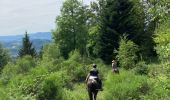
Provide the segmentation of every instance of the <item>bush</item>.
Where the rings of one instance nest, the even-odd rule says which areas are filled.
[[[53,73],[46,73],[47,71],[45,69],[41,70],[35,69],[37,70],[30,71],[32,72],[28,74],[30,75],[22,76],[24,75],[18,75],[14,78],[10,80],[10,82],[7,86],[10,90],[10,91],[8,90],[10,94],[11,98],[15,98],[16,95],[20,96],[24,98],[28,97],[31,98],[36,98],[36,100],[61,100],[62,96],[62,87],[66,87],[65,86],[67,83],[67,79],[64,77],[62,77],[62,73],[61,72]],[[23,100],[22,98],[21,100]]]
[[[65,72],[70,74],[68,75],[70,75],[73,82],[80,82],[85,80],[86,76],[86,75],[88,72],[88,68],[84,62],[86,62],[83,60],[86,60],[82,57],[81,57],[79,52],[77,51],[73,51],[75,52],[72,52],[68,55],[70,56],[68,60],[64,61],[62,64],[62,70],[67,71]]]
[[[65,100],[88,100],[89,99],[87,90],[86,89],[84,84],[75,84],[73,88],[73,90],[68,89],[64,89],[64,96],[65,94],[64,99]]]
[[[42,83],[39,91],[37,95],[37,100],[62,100],[63,96],[62,95],[63,90],[62,89],[62,81],[60,77],[56,77],[60,74],[54,73],[52,74],[51,74],[47,77],[45,79]]]
[[[55,44],[51,43],[52,44],[45,45],[43,48],[43,60],[46,61],[50,61],[55,59],[59,59],[61,56],[60,52],[58,48]]]
[[[68,72],[70,76],[72,81],[75,82],[77,82],[84,81],[84,80],[86,76],[87,70],[85,66],[76,62],[73,62],[67,61],[63,63],[64,68],[62,70],[66,71],[67,74]]]
[[[115,52],[119,54],[116,56],[119,62],[120,66],[126,69],[131,69],[135,67],[135,62],[137,61],[137,57],[136,53],[138,52],[138,46],[136,44],[129,40],[127,40],[126,36],[125,36],[121,38],[119,45],[118,51]]]
[[[43,48],[43,56],[41,61],[40,66],[45,66],[50,72],[54,72],[60,70],[61,70],[61,65],[64,60],[61,56],[58,48],[55,44],[51,43],[52,44],[45,45]]]
[[[8,63],[4,68],[2,71],[0,79],[3,85],[7,85],[10,79],[14,77],[15,77],[16,73],[16,66],[12,63]]]
[[[8,51],[2,47],[1,43],[0,46],[0,70],[2,70],[4,66],[8,63],[9,60],[10,62],[10,57]]]
[[[148,100],[169,100],[170,96],[169,93],[170,95],[170,84],[169,86],[170,82],[170,78],[165,75],[161,74],[163,75],[159,75],[155,78],[152,78],[148,79],[148,82],[151,87],[150,89],[150,93],[148,95],[144,96],[143,95],[143,99]]]
[[[130,71],[125,71],[121,70],[121,73],[117,75],[112,73],[112,72],[109,73],[106,81],[104,85],[105,85],[104,91],[105,89],[106,91],[104,93],[105,100],[130,100],[135,99],[135,100],[137,99],[138,100],[142,98],[140,97],[149,93],[150,86],[149,88],[149,85],[147,83],[147,77],[138,75],[136,75]]]
[[[25,56],[21,58],[17,59],[16,66],[17,75],[18,74],[23,74],[29,71],[30,69],[35,67],[36,66],[36,62],[35,61],[31,56],[27,55],[28,56]]]
[[[152,78],[156,78],[158,76],[162,74],[167,74],[167,70],[165,69],[164,65],[160,64],[150,64],[148,65],[149,71],[148,76]]]
[[[147,64],[143,61],[141,61],[136,64],[135,72],[138,74],[143,75],[147,75],[149,71]]]

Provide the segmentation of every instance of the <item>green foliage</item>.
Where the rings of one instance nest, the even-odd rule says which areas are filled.
[[[22,100],[28,98],[26,99],[36,100],[34,99],[39,100],[58,100],[58,99],[61,100],[62,96],[62,87],[67,87],[66,84],[68,84],[68,80],[69,79],[65,78],[66,76],[66,74],[65,75],[61,72],[52,73],[48,73],[48,70],[44,67],[38,67],[33,69],[26,75],[15,75],[15,77],[11,78],[9,82],[6,86],[5,92],[9,93],[4,95],[10,98],[12,98],[15,100]],[[63,77],[61,76],[65,76]]]
[[[142,98],[148,100],[148,99],[152,100],[157,99],[165,100],[169,99],[170,95],[169,96],[170,92],[170,84],[169,86],[170,82],[169,73],[170,70],[167,68],[170,68],[170,64],[167,62],[168,63],[164,63],[160,64],[161,63],[154,64],[150,64],[149,67],[149,74],[148,74],[150,78],[147,79],[150,86],[151,86],[150,91],[151,92],[147,95]]]
[[[99,27],[97,26],[91,26],[89,29],[89,33],[88,31],[89,34],[88,38],[87,47],[86,45],[88,52],[88,56],[93,57],[97,57],[98,55],[99,50],[98,52],[99,48],[99,44],[98,46],[99,38]]]
[[[18,74],[23,74],[27,72],[32,68],[36,66],[35,58],[34,60],[31,56],[27,55],[21,58],[17,59],[16,64],[16,70]]]
[[[135,72],[138,74],[143,75],[147,75],[149,71],[149,69],[147,65],[144,61],[141,61],[137,63],[135,68]]]
[[[148,95],[144,96],[144,99],[148,100],[148,99],[152,100],[156,100],[154,99],[159,100],[168,100],[170,96],[169,93],[170,95],[170,87],[169,83],[170,85],[170,80],[167,76],[162,74],[163,75],[158,75],[157,78],[150,78],[148,81],[150,86],[152,86],[150,90],[150,93]]]
[[[145,42],[144,39],[146,37],[143,33],[144,29],[144,21],[145,23],[144,10],[143,11],[142,6],[139,2],[139,0],[99,0],[99,21],[100,37],[99,44],[100,46],[99,55],[105,62],[110,63],[114,54],[113,55],[113,50],[118,48],[119,46],[119,39],[121,35],[122,37],[124,33],[128,34],[128,39],[133,41],[134,42],[139,45],[142,45],[143,42]]]
[[[64,92],[65,98],[63,99],[68,100],[88,100],[89,98],[88,99],[88,94],[86,88],[85,89],[85,84],[75,84],[73,88],[73,90],[65,89]]]
[[[117,58],[120,64],[120,66],[126,69],[130,69],[134,68],[137,60],[137,54],[136,54],[139,50],[137,45],[133,42],[127,39],[126,36],[122,37],[119,44],[120,45],[119,47],[117,52],[116,50],[117,55],[118,53]]]
[[[19,89],[18,91],[23,91],[21,92],[25,95],[37,96],[37,94],[38,94],[41,87],[42,82],[44,81],[48,74],[47,70],[45,68],[41,68],[40,70],[40,68],[36,68],[36,69],[31,70],[28,76],[20,77],[22,78],[22,82],[21,80],[20,82],[18,78],[18,83],[14,85],[17,85]]]
[[[155,50],[156,48],[156,51],[159,56],[161,61],[169,61],[170,59],[170,27],[169,29],[170,25],[170,18],[169,18],[166,23],[161,24],[160,26],[156,31],[156,38],[155,36],[154,40],[156,43],[157,44]]]
[[[159,64],[150,64],[149,66],[148,64],[149,71],[148,76],[154,78],[164,73],[165,74],[167,74],[167,69],[166,71],[165,65]]]
[[[45,66],[50,72],[60,70],[61,68],[61,63],[63,62],[63,58],[61,56],[60,51],[58,47],[59,46],[57,46],[53,43],[49,44],[48,44],[43,47],[43,51],[42,60],[40,62],[40,66]]]
[[[0,79],[2,85],[6,85],[9,81],[11,78],[15,77],[16,73],[16,69],[15,64],[11,63],[8,63],[4,68],[2,71]]]
[[[149,11],[150,15],[152,17],[151,21],[152,20],[158,21],[156,22],[159,23],[164,21],[168,18],[167,14],[168,15],[170,11],[169,9],[170,5],[169,0],[148,0],[146,1],[149,7],[148,13]]]
[[[43,52],[44,52],[42,56],[42,59],[48,62],[49,61],[56,59],[59,59],[61,56],[58,46],[53,43],[49,44],[48,44],[43,47]]]
[[[126,100],[124,99],[129,100],[137,100],[141,99],[142,96],[148,94],[150,89],[150,87],[147,83],[147,78],[144,76],[136,75],[130,71],[127,71],[121,70],[119,75],[116,75],[110,72],[107,77],[107,79],[105,83],[105,88],[103,89],[107,91],[104,91],[104,94],[105,100]]]
[[[68,54],[72,51],[76,50],[75,49],[79,50],[82,55],[86,54],[86,50],[87,36],[87,28],[86,23],[87,19],[86,12],[86,7],[82,5],[82,3],[78,0],[66,0],[63,4],[61,11],[61,15],[57,17],[56,22],[57,27],[55,31],[53,31],[53,36],[56,44],[58,44],[60,52],[61,52],[62,56],[65,56],[63,57],[68,58]]]
[[[18,74],[25,74],[29,72],[30,70],[36,66],[36,63],[34,59],[30,56],[25,56],[22,58],[17,59],[16,64],[12,63],[8,63],[4,68],[2,71],[1,77],[0,80],[1,78],[1,82],[4,86],[5,85],[13,78]]]
[[[0,46],[0,70],[2,70],[2,69],[8,62],[9,60],[10,62],[10,57],[8,51],[2,47],[1,43]]]
[[[43,100],[41,99],[46,100],[61,100],[63,96],[62,95],[62,89],[61,85],[62,86],[59,80],[61,80],[61,78],[59,78],[55,77],[59,74],[53,73],[55,74],[51,74],[47,77],[45,79],[42,83],[41,86],[40,91],[39,89],[40,93],[39,91],[37,98],[38,96],[37,100]]]
[[[26,31],[25,36],[22,41],[22,46],[18,53],[18,56],[21,57],[25,56],[26,55],[31,55],[32,57],[36,57],[37,53],[36,55],[36,51],[35,48],[32,47],[32,43],[30,42],[29,37],[27,33]]]
[[[66,67],[62,68],[62,69],[67,71],[68,74],[69,72],[70,77],[71,75],[72,81],[84,81],[87,73],[88,73],[88,67],[82,62],[85,62],[86,59],[82,57],[81,56],[79,52],[77,51],[72,52],[70,53],[70,57],[67,61],[63,62],[63,65],[61,65]]]
[[[170,65],[169,58],[170,54],[169,52],[170,40],[169,19],[157,26],[156,34],[154,38],[156,45],[156,50],[160,57],[162,63],[158,62],[155,64],[147,64],[143,61],[137,62],[137,57],[136,53],[141,53],[141,51],[150,50],[150,44],[153,45],[150,37],[153,35],[156,25],[152,20],[153,24],[146,18],[149,17],[153,17],[152,14],[147,13],[146,8],[140,4],[140,0],[101,0],[92,4],[90,9],[78,0],[66,0],[63,5],[60,16],[58,16],[56,22],[57,26],[53,33],[54,43],[45,45],[42,49],[42,58],[37,60],[33,58],[35,54],[28,36],[27,33],[23,39],[23,48],[19,51],[22,56],[12,63],[7,63],[9,57],[5,49],[4,50],[0,44],[0,67],[6,66],[2,70],[0,76],[0,100],[88,100],[88,94],[84,82],[87,75],[92,67],[92,64],[95,63],[99,71],[99,75],[102,80],[104,91],[98,93],[98,100],[144,100],[168,100],[170,92]],[[111,61],[113,56],[116,56],[119,62],[120,66],[126,69],[134,69],[132,70],[126,70],[120,69],[120,74],[113,74],[111,71]],[[120,42],[118,44],[119,38],[125,33],[128,35],[121,38]],[[118,48],[118,51],[114,52],[112,51]],[[28,51],[27,55],[24,50]],[[105,65],[106,61],[109,65]],[[164,9],[160,9],[161,12]],[[146,17],[145,14],[149,14]],[[63,55],[66,59],[63,59]],[[101,57],[102,59],[98,58],[96,57]],[[24,53],[20,52],[24,51]]]

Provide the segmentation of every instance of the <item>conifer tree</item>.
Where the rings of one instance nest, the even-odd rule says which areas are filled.
[[[26,55],[31,55],[32,57],[36,57],[37,54],[35,49],[36,48],[32,47],[32,42],[30,42],[29,37],[27,33],[26,31],[25,36],[22,41],[22,46],[20,50],[19,51],[18,56],[21,57],[25,56]]]
[[[121,35],[122,37],[124,33],[127,34],[127,38],[132,41],[139,45],[143,42],[144,36],[145,36],[144,31],[145,24],[144,23],[145,21],[144,12],[139,0],[99,0],[99,19],[100,35],[99,44],[100,46],[99,55],[107,64],[107,62],[111,62],[113,55],[114,57],[113,51],[119,47],[119,41]]]

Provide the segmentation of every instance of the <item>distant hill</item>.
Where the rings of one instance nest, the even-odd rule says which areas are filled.
[[[29,34],[29,36],[31,40],[38,39],[51,40],[52,38],[52,34],[49,32],[36,32],[38,33],[33,33]],[[21,41],[24,36],[24,33],[23,35],[19,35],[9,36],[0,36],[0,42],[8,42],[17,41]]]
[[[0,44],[1,42],[3,46],[9,50],[12,57],[16,57],[18,53],[18,50],[21,48],[22,44],[22,37],[23,39],[24,35],[17,35],[15,36],[0,36]],[[39,32],[35,33],[29,34],[30,39],[33,44],[33,45],[35,48],[38,53],[39,51],[42,47],[43,45],[51,42],[52,38],[52,36],[50,32]]]

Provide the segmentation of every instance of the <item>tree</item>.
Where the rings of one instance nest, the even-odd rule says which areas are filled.
[[[0,70],[7,64],[10,59],[10,57],[7,50],[3,48],[1,44],[0,45]]]
[[[128,39],[133,41],[137,44],[140,45],[144,42],[143,38],[144,39],[146,34],[142,34],[144,33],[145,23],[145,15],[142,7],[143,7],[139,0],[99,0],[99,16],[100,23],[99,21],[100,33],[100,38],[99,43],[100,47],[99,54],[100,56],[106,63],[111,61],[113,56],[114,56],[113,51],[113,50],[118,48],[119,46],[119,37],[123,35],[125,32],[128,36]]]
[[[169,0],[143,0],[143,1],[147,6],[147,11],[149,20],[147,21],[151,22],[155,22],[155,26],[159,27],[157,26],[164,21],[166,21],[166,20],[168,17],[170,10],[170,5]]]
[[[143,2],[145,13],[145,24],[146,22],[145,28],[146,26],[145,31],[145,33],[149,35],[145,40],[146,40],[145,45],[143,45],[146,52],[144,53],[149,53],[145,55],[151,56],[155,56],[156,54],[155,49],[154,51],[154,46],[156,46],[155,42],[153,41],[153,37],[155,37],[155,32],[164,21],[167,21],[168,16],[166,15],[168,15],[170,11],[169,6],[170,8],[169,0],[145,0],[141,1]]]
[[[98,53],[100,49],[99,41],[100,37],[99,26],[99,9],[100,9],[97,3],[98,2],[91,2],[90,9],[88,11],[88,15],[87,13],[88,17],[88,36],[87,47],[86,45],[88,56],[93,57],[98,57]]]
[[[120,41],[118,51],[117,50],[118,55],[116,56],[120,64],[120,66],[126,69],[131,69],[135,67],[135,64],[137,60],[137,52],[139,51],[138,47],[135,43],[130,40],[127,39],[126,36],[122,36]]]
[[[22,41],[22,46],[20,50],[19,51],[18,56],[21,57],[26,56],[24,55],[29,55],[33,57],[36,57],[37,55],[36,51],[34,47],[32,47],[32,43],[30,42],[29,37],[27,33],[26,31],[25,36]]]
[[[170,27],[169,29],[170,25],[170,16],[169,19],[166,20],[166,22],[162,23],[159,28],[156,29],[156,34],[154,40],[156,44],[155,48],[157,53],[158,54],[161,61],[168,62],[170,61]]]
[[[66,58],[68,58],[68,54],[72,51],[76,49],[80,51],[81,55],[84,55],[86,53],[87,35],[87,28],[86,23],[87,19],[86,12],[86,8],[82,3],[77,0],[66,0],[63,5],[61,11],[61,15],[57,17],[56,22],[57,26],[56,30],[53,31],[53,34],[55,42],[59,47],[61,54]]]

